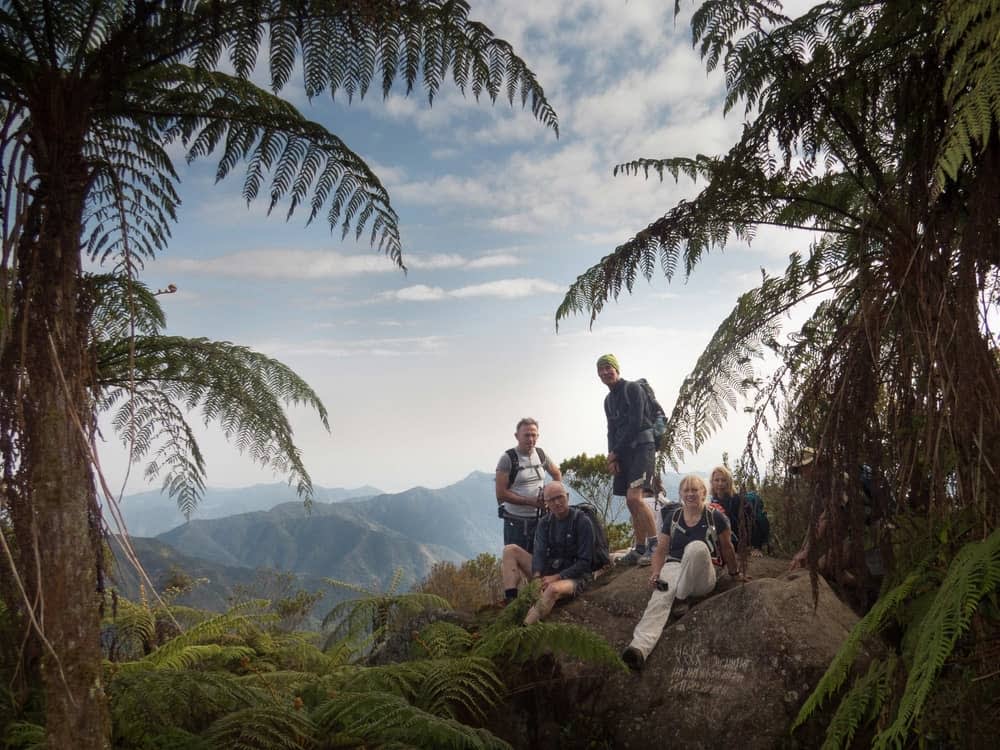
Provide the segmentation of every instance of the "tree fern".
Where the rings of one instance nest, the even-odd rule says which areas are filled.
[[[155,295],[143,284],[110,274],[88,278],[93,299],[92,331],[99,409],[111,412],[111,422],[135,462],[147,459],[146,478],[163,477],[163,487],[189,517],[204,491],[205,463],[187,415],[197,409],[205,423],[221,425],[225,437],[240,451],[259,464],[286,473],[306,502],[312,500],[312,485],[284,409],[292,405],[304,405],[315,410],[324,428],[329,429],[327,410],[313,389],[289,368],[274,359],[230,343],[161,335],[166,320]]]

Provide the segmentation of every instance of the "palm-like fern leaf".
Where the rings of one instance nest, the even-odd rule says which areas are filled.
[[[485,730],[471,728],[452,719],[439,717],[416,708],[400,697],[378,692],[352,693],[347,691],[339,693],[315,712],[314,721],[321,732],[371,744],[402,742],[411,747],[432,749],[451,748],[466,750],[502,750],[510,746]]]
[[[145,473],[150,479],[164,473],[163,485],[186,515],[190,515],[204,489],[205,463],[185,413],[198,408],[205,423],[219,423],[227,439],[259,464],[289,475],[302,497],[311,499],[312,484],[293,439],[293,431],[284,409],[290,405],[303,405],[314,408],[325,428],[329,430],[327,411],[313,389],[283,363],[246,348],[223,342],[160,335],[165,318],[155,296],[143,284],[114,276],[96,276],[89,279],[95,301],[92,323],[100,410],[113,410],[112,424],[136,462],[152,454]]]
[[[231,713],[216,720],[205,734],[205,738],[215,747],[236,750],[307,750],[316,747],[315,729],[307,712],[295,708],[289,699],[287,706],[259,705]]]

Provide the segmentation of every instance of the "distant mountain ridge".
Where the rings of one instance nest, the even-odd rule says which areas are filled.
[[[475,472],[457,483],[441,489],[415,488],[400,493],[382,494],[367,499],[332,503],[315,502],[308,512],[299,501],[281,504],[267,511],[258,511],[215,519],[194,520],[160,534],[156,539],[188,557],[197,557],[221,566],[285,570],[304,575],[326,577],[377,587],[384,586],[399,567],[404,571],[404,581],[411,584],[426,576],[435,562],[443,560],[458,562],[487,551],[499,555],[502,542],[502,527],[496,515],[492,475]]]
[[[271,483],[235,489],[221,488],[207,488],[201,501],[192,515],[192,519],[214,519],[255,511],[268,510],[280,504],[289,502],[302,503],[294,488],[284,483]],[[176,502],[158,489],[126,496],[121,505],[129,533],[134,536],[147,537],[155,536],[186,522],[184,515],[177,509]],[[379,495],[383,492],[374,486],[366,485],[355,488],[336,488],[314,487],[314,498],[317,503],[330,503]]]

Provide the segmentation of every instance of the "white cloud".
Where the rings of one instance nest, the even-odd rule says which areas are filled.
[[[433,287],[420,284],[393,291],[385,292],[380,295],[380,300],[414,302],[437,301],[448,299],[489,298],[512,299],[529,297],[541,294],[551,294],[563,291],[561,286],[541,279],[521,278],[500,280],[446,290],[440,287]]]
[[[340,253],[297,250],[248,250],[205,259],[185,258],[167,258],[160,262],[160,267],[166,271],[230,277],[293,280],[310,280],[348,277],[369,273],[384,273],[396,271],[396,266],[388,259],[377,254],[359,255],[345,255]]]

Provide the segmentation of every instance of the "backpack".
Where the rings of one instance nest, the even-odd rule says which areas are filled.
[[[515,478],[521,468],[517,451],[515,448],[511,448],[506,451],[506,455],[510,458],[511,468],[509,472],[509,486],[513,486]],[[547,463],[547,458],[544,451],[540,448],[536,446],[534,450],[537,454],[541,463],[543,470]]]
[[[590,571],[597,571],[611,564],[609,548],[606,532],[600,516],[595,507],[589,503],[582,503],[570,506],[570,511],[574,512],[574,526],[579,523],[577,519],[582,518],[588,519],[593,529],[594,548]],[[553,529],[555,525],[551,517],[548,524],[548,546],[550,551],[554,546],[554,539],[552,539]]]
[[[654,444],[658,449],[667,430],[667,418],[664,410],[658,401],[652,388],[648,381],[644,378],[639,378],[635,382],[641,386],[645,394],[651,415],[647,415],[652,426]]]
[[[753,514],[752,525],[750,534],[751,538],[751,546],[755,548],[761,548],[769,542],[770,534],[770,524],[764,506],[763,500],[758,493],[751,491],[746,491],[742,494],[746,502],[753,508]]]
[[[724,563],[721,557],[721,552],[717,543],[718,535],[714,520],[714,510],[726,515],[723,507],[717,503],[707,503],[703,511],[703,516],[707,523],[707,530],[705,538],[705,542],[709,549],[713,564],[721,567]],[[678,522],[684,508],[678,508],[673,514],[670,523],[667,555],[675,532],[678,528]]]

